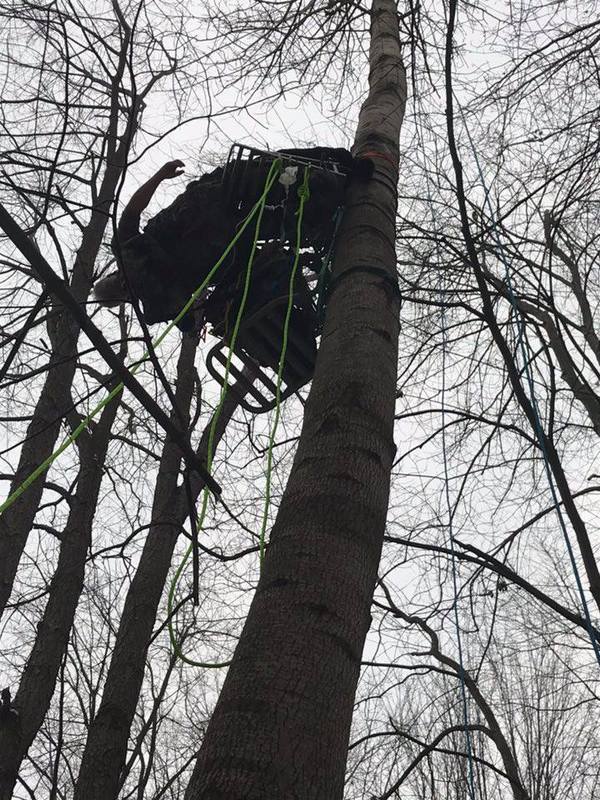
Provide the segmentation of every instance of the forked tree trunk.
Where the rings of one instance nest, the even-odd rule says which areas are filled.
[[[271,542],[250,611],[205,738],[186,795],[187,800],[333,800],[342,797],[352,710],[384,533],[393,453],[393,422],[396,379],[399,300],[396,275],[395,224],[399,136],[406,100],[405,74],[401,60],[396,6],[393,0],[374,0],[371,26],[370,93],[361,110],[354,148],[355,156],[375,152],[376,174],[368,184],[351,185],[339,235],[326,322],[298,450],[271,536]]]

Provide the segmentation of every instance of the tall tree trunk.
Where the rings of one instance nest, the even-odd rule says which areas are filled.
[[[113,800],[119,793],[119,778],[127,757],[127,745],[144,675],[146,655],[178,536],[189,511],[184,486],[177,487],[182,452],[172,441],[167,440],[162,453],[153,504],[151,524],[136,573],[127,594],[100,706],[89,728],[75,793],[75,800]],[[176,400],[180,415],[188,419],[193,386],[195,342],[184,337],[178,369]],[[225,400],[215,433],[216,447],[239,403],[232,391]],[[209,424],[203,434],[197,450],[204,460],[207,454]],[[204,485],[195,473],[190,479],[193,498],[197,498]]]
[[[350,186],[339,236],[326,323],[298,450],[278,513],[256,594],[205,738],[186,795],[187,800],[334,800],[342,797],[352,710],[384,533],[394,447],[393,422],[396,381],[399,298],[396,278],[395,223],[399,136],[406,100],[406,82],[400,52],[396,7],[393,0],[374,0],[371,17],[370,93],[361,110],[354,151],[358,155],[375,152],[376,174],[368,184]]]
[[[92,527],[104,470],[104,463],[110,438],[110,433],[119,404],[119,398],[115,398],[104,410],[92,434],[84,433],[78,440],[81,463],[77,484],[66,525],[62,532],[59,560],[50,587],[48,599],[29,659],[22,674],[14,704],[18,716],[9,726],[0,724],[0,800],[10,800],[20,766],[47,713],[53,695],[60,666],[64,656],[83,585],[86,560],[91,542]]]
[[[85,303],[92,287],[94,267],[110,216],[111,208],[126,165],[130,144],[137,129],[143,108],[139,105],[133,108],[129,117],[124,120],[124,130],[119,130],[122,117],[121,96],[123,78],[128,68],[130,56],[130,30],[124,25],[117,64],[108,88],[109,115],[105,136],[105,167],[100,183],[91,183],[92,208],[89,221],[83,233],[70,278],[70,289],[76,301]],[[69,311],[59,305],[55,316],[48,321],[48,331],[52,348],[47,376],[29,426],[14,478],[11,483],[10,492],[15,491],[22,483],[53,451],[63,418],[70,406],[70,390],[75,373],[80,326]],[[19,562],[40,503],[44,487],[44,476],[40,476],[15,503],[0,515],[0,617],[10,597]]]
[[[70,388],[75,374],[77,350],[80,329],[67,309],[59,309],[47,324],[52,348],[46,379],[32,416],[10,491],[14,491],[52,452],[65,414],[71,406]],[[9,599],[20,559],[39,506],[44,487],[44,479],[41,475],[16,502],[0,515],[0,616],[4,610]],[[125,154],[121,150],[115,164],[108,165],[101,186],[97,204],[93,210],[74,263],[70,289],[79,302],[84,302],[90,293],[94,265],[110,215],[110,209],[122,170],[118,165]]]

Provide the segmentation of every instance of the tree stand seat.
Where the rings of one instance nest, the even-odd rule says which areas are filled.
[[[318,172],[340,180],[340,186],[344,186],[349,170],[348,160],[353,161],[350,153],[340,148],[314,148],[268,151],[235,142],[230,149],[227,162],[223,170],[221,184],[223,196],[229,201],[238,204],[251,199],[254,203],[254,198],[259,195],[271,164],[277,159],[282,162],[282,167],[297,167],[301,169],[309,167],[313,173]]]
[[[235,393],[241,406],[253,413],[263,413],[273,409],[277,403],[276,390],[277,374],[281,352],[288,297],[284,296],[272,300],[259,309],[240,325],[228,376],[227,390]],[[311,380],[316,362],[316,342],[312,326],[307,314],[295,305],[291,313],[285,359],[280,388],[280,403]],[[212,332],[222,339],[208,353],[206,364],[210,374],[221,386],[225,386],[225,378],[230,336],[233,330],[220,323]],[[253,378],[248,379],[236,361],[249,370]],[[265,372],[265,368],[270,370],[272,378]]]

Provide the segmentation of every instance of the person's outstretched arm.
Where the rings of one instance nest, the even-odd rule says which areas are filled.
[[[136,190],[128,202],[121,216],[118,227],[118,233],[121,241],[125,241],[139,233],[140,216],[150,202],[156,190],[162,181],[180,176],[184,170],[184,163],[180,160],[174,160],[164,164],[152,177]]]

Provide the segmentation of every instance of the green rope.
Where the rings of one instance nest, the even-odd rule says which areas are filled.
[[[122,381],[88,414],[58,448],[51,453],[7,498],[0,506],[0,514],[7,510],[27,489],[35,480],[48,470],[54,462],[79,436],[88,426],[91,420],[95,417],[124,389]],[[266,181],[263,193],[253,208],[242,223],[239,229],[221,256],[203,281],[193,293],[178,315],[153,342],[153,347],[159,347],[165,338],[191,307],[195,301],[208,285],[214,275],[221,266],[261,206],[263,209],[266,198],[276,179],[272,174],[273,166]],[[141,366],[148,358],[149,354],[146,350],[140,359],[129,367],[131,375],[135,375]]]
[[[216,428],[227,392],[229,371],[236,342],[249,291],[253,263],[268,191],[274,184],[282,162],[278,159],[272,163],[265,185],[265,190],[260,198],[253,242],[247,265],[243,292],[230,341],[224,376],[219,401],[210,426],[207,453],[207,468],[210,473],[213,458],[214,438]],[[189,545],[185,552],[172,580],[167,603],[169,635],[174,654],[181,660],[188,665],[206,668],[220,668],[230,665],[230,661],[213,663],[198,661],[187,656],[182,652],[180,644],[177,640],[174,625],[173,607],[175,594],[180,577],[189,559],[193,545]],[[202,508],[196,524],[199,531],[203,526],[208,506],[210,492],[206,487],[203,492]]]
[[[264,559],[266,531],[271,495],[272,459],[274,442],[280,417],[281,397],[281,385],[288,341],[289,325],[293,306],[294,284],[299,262],[301,244],[302,226],[304,210],[304,206],[310,196],[309,185],[309,169],[307,166],[304,171],[304,178],[302,186],[298,189],[299,205],[297,215],[296,238],[296,247],[295,256],[291,272],[288,293],[288,300],[283,332],[283,338],[276,384],[276,401],[274,421],[270,432],[267,459],[265,500],[259,542],[260,563]]]

